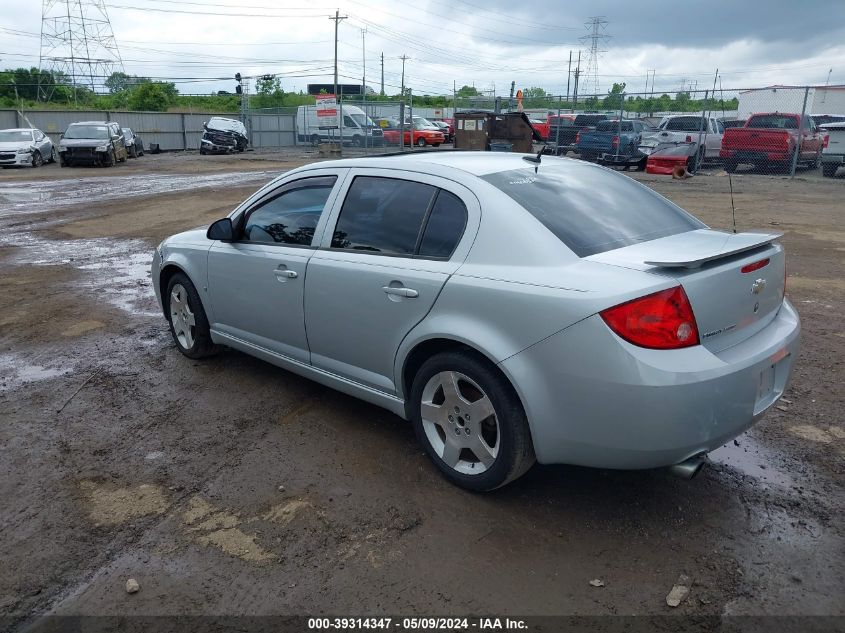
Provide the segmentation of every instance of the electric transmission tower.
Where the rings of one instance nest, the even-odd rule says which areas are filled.
[[[74,87],[85,86],[95,92],[103,87],[105,80],[115,71],[125,71],[116,40],[107,12],[105,0],[43,0],[39,68],[39,99],[50,100],[54,82],[46,82],[43,87],[40,80],[42,72],[49,71],[66,77]]]
[[[594,95],[598,95],[599,91],[598,66],[600,54],[606,52],[605,44],[610,37],[605,32],[608,22],[604,16],[593,16],[585,23],[585,27],[588,29],[589,33],[579,38],[580,42],[590,45],[586,68],[582,73],[584,77],[584,86],[589,90],[591,89]],[[587,90],[581,91],[586,94]]]

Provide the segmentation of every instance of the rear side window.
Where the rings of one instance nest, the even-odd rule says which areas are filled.
[[[464,231],[467,221],[467,209],[461,200],[457,196],[441,189],[433,206],[424,230],[418,253],[420,257],[449,258],[455,249]]]
[[[391,255],[413,255],[415,250],[423,221],[437,191],[436,187],[416,182],[390,178],[359,176],[353,181],[343,205],[332,239],[332,248],[359,250]]]
[[[411,181],[381,177],[359,176],[353,180],[342,207],[332,240],[332,248],[364,251],[376,254],[434,258],[449,258],[463,235],[467,220],[467,209],[457,196],[433,186]]]
[[[705,225],[652,190],[623,175],[589,165],[574,163],[563,165],[541,165],[537,173],[531,168],[520,169],[489,174],[482,178],[505,193],[528,211],[578,256],[584,257],[633,244],[706,227]]]

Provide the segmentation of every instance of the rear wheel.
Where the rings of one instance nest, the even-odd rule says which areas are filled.
[[[211,341],[209,324],[199,296],[195,287],[185,274],[180,272],[173,275],[169,282],[164,296],[166,304],[165,309],[170,326],[171,334],[180,352],[190,358],[201,358],[213,354],[217,348]]]
[[[819,166],[821,161],[821,151],[818,151],[815,156],[813,160],[808,164],[808,168],[813,170],[818,169]]]
[[[727,173],[734,173],[738,166],[738,162],[734,159],[728,159],[725,163],[724,168]]]
[[[129,157],[133,158],[137,158],[138,157],[138,153],[136,148],[134,144],[133,144],[128,152]]]
[[[411,392],[412,420],[416,434],[429,456],[444,476],[456,485],[475,491],[489,491],[504,485],[524,474],[533,465],[535,458],[527,418],[519,400],[510,384],[491,364],[472,353],[460,351],[437,354],[423,363],[413,380]]]
[[[824,163],[822,166],[823,172],[823,176],[828,177],[834,177],[838,169],[839,165],[834,163]]]
[[[54,145],[51,149],[51,154],[50,161],[48,162],[55,163],[56,163],[58,159],[58,155],[55,147]]]
[[[318,134],[314,134],[310,137],[310,141],[312,145],[313,146],[318,146],[320,142],[320,138]]]

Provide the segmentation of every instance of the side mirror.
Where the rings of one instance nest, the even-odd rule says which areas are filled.
[[[223,241],[234,241],[234,231],[231,219],[227,217],[216,221],[210,225],[207,231],[207,239]]]

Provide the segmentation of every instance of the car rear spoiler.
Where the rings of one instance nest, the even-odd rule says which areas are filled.
[[[679,249],[677,244],[672,244],[665,256],[652,257],[643,262],[648,265],[667,268],[686,268],[693,269],[698,268],[706,263],[758,248],[774,241],[783,236],[782,232],[761,233],[749,232],[734,234],[726,234],[724,241],[718,248],[714,249],[712,244],[707,244],[712,240],[707,240],[700,244],[690,243],[688,249]],[[684,255],[677,254],[680,250]]]

